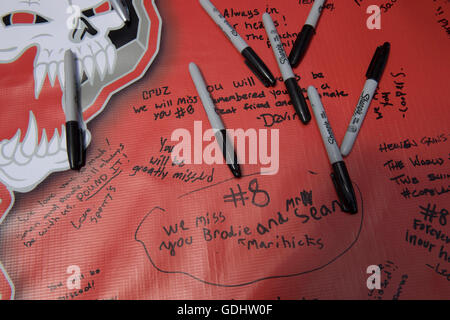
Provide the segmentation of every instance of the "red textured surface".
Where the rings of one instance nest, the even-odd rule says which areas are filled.
[[[180,168],[168,162],[165,179],[142,172],[152,157],[168,156],[161,148],[161,139],[169,139],[174,130],[181,128],[194,132],[194,121],[208,122],[200,102],[191,104],[195,111],[180,119],[175,118],[178,98],[197,95],[188,71],[188,62],[198,63],[208,84],[224,87],[212,93],[213,98],[264,91],[267,98],[217,104],[221,109],[236,108],[236,113],[222,116],[227,128],[267,129],[261,119],[262,113],[293,114],[292,106],[274,107],[277,101],[289,99],[284,93],[276,98],[258,80],[253,87],[235,88],[232,83],[251,76],[240,56],[197,2],[177,0],[157,3],[164,24],[159,55],[142,80],[114,96],[103,113],[88,124],[93,137],[88,153],[88,165],[83,172],[54,173],[29,194],[16,194],[14,206],[0,226],[0,260],[15,286],[15,299],[28,299],[303,299],[392,299],[401,290],[400,299],[449,299],[450,291],[446,277],[429,266],[449,270],[449,264],[439,252],[441,246],[450,254],[449,244],[413,228],[414,219],[424,219],[420,207],[435,206],[438,211],[450,209],[450,193],[406,198],[401,195],[403,189],[449,188],[448,178],[429,182],[428,174],[449,173],[450,120],[448,87],[445,70],[449,70],[449,38],[437,21],[436,8],[433,2],[403,1],[395,3],[382,17],[382,30],[367,30],[365,8],[351,2],[334,1],[334,10],[325,10],[307,55],[295,72],[301,76],[301,87],[317,86],[319,93],[345,91],[341,98],[323,97],[323,102],[338,142],[342,141],[362,88],[366,69],[376,47],[386,41],[391,41],[392,50],[376,101],[372,104],[354,149],[346,161],[358,194],[359,214],[352,216],[341,212],[335,202],[337,198],[329,176],[330,168],[315,121],[304,127],[299,120],[287,120],[272,127],[280,130],[280,166],[278,174],[271,176],[252,175],[235,181],[225,165],[190,164]],[[60,100],[61,90],[46,83],[39,100],[34,100],[32,64],[36,49],[30,49],[14,64],[0,66],[0,93],[0,104],[11,106],[11,112],[2,111],[0,131],[2,138],[10,138],[18,128],[27,128],[29,109],[35,110],[40,129],[59,125],[64,121],[62,113],[54,114],[54,103]],[[218,10],[252,11],[254,17],[230,17],[229,22],[244,36],[252,33],[266,40],[260,17],[267,8],[277,7],[271,16],[279,23],[278,32],[282,34],[299,32],[311,5],[299,5],[297,1],[216,1]],[[250,36],[248,42],[278,77],[279,73],[271,48]],[[383,293],[370,291],[366,285],[368,265],[382,265]],[[214,182],[183,183],[172,174],[188,170],[209,175],[214,168]],[[66,287],[67,266],[80,266],[82,294]],[[252,182],[256,179],[260,189],[270,193],[270,203],[263,208],[252,204]],[[299,196],[303,190],[312,190],[313,205],[286,208],[286,201]],[[224,201],[224,197],[237,190],[237,183],[248,195],[245,206]],[[431,252],[406,241],[407,231],[437,245]],[[382,152],[379,145],[398,143],[407,139],[417,142],[418,147]],[[429,159],[443,158],[441,166],[413,166],[409,159],[417,156]],[[101,92],[95,105],[100,107],[110,92],[130,81],[124,77]],[[393,81],[404,80],[408,111],[404,112]],[[390,179],[401,174],[418,177],[420,184],[398,184]],[[267,249],[248,249],[239,238],[273,244]],[[444,234],[450,234],[449,223],[443,224],[437,218],[428,223]],[[244,110],[245,103],[260,103],[269,101],[271,109]],[[384,165],[391,160],[404,162],[405,169],[391,171]],[[264,165],[242,165],[244,175],[254,174]],[[393,106],[382,107],[382,92],[389,92]],[[11,296],[6,279],[0,283],[2,298]],[[276,221],[266,234],[257,233],[261,225],[268,227],[270,219]],[[155,121],[155,113],[171,110],[171,115]],[[206,241],[204,227],[220,238]],[[185,243],[170,255],[169,243]],[[288,247],[282,239],[297,242],[297,247]],[[209,225],[200,223],[200,216],[211,218]],[[154,93],[165,86],[170,95]],[[423,137],[435,138],[435,143],[425,144]],[[169,236],[168,229],[176,225],[178,232]],[[95,180],[110,181],[100,189]],[[136,113],[136,109],[145,105],[148,112]],[[169,100],[174,106],[156,108]],[[377,121],[376,106],[384,113]],[[279,80],[274,90],[285,90]],[[89,118],[96,112],[94,107],[84,117]],[[314,78],[312,74],[322,73],[325,78]],[[245,226],[251,230],[251,235],[243,234]],[[149,50],[145,59],[151,58],[154,48]],[[1,198],[11,196],[4,189]],[[372,1],[379,5],[387,1]],[[152,99],[144,99],[152,92]]]

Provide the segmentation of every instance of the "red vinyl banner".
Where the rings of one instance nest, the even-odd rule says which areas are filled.
[[[19,1],[2,1],[0,10],[0,299],[446,299],[450,298],[449,275],[450,144],[447,73],[449,66],[448,22],[450,9],[447,1],[326,1],[305,55],[293,72],[313,119],[307,124],[300,122],[261,18],[265,12],[270,14],[281,42],[279,54],[287,58],[313,7],[313,1],[215,0],[214,4],[220,16],[264,62],[277,81],[274,87],[266,87],[245,63],[245,59],[197,1],[124,1],[131,18],[126,24],[109,1],[85,0],[61,1],[41,0],[38,6]],[[348,214],[330,176],[333,170],[324,143],[341,145],[353,115],[358,111],[367,70],[377,47],[390,42],[390,55],[351,153],[344,158],[357,202],[357,214]],[[69,49],[75,54],[86,142],[86,163],[80,171],[69,170],[65,127],[64,52]],[[188,67],[192,61],[199,67],[215,111],[227,131],[239,160],[242,178],[235,178],[225,162],[219,140],[223,133],[204,109],[207,105],[195,86]],[[316,87],[327,115],[324,142],[307,93],[308,86]]]

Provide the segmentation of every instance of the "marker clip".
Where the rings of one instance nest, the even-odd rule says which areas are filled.
[[[298,35],[293,47],[289,55],[289,61],[292,67],[297,67],[303,58],[309,46],[312,39],[316,32],[314,27],[310,25],[305,24],[301,31]]]

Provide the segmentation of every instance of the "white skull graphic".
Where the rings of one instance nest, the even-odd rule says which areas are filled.
[[[68,49],[73,51],[77,59],[78,75],[80,83],[80,103],[84,119],[89,122],[102,111],[112,95],[142,77],[158,53],[161,34],[161,19],[153,0],[125,0],[132,20],[125,26],[108,0],[0,0],[0,224],[16,202],[14,192],[30,192],[51,173],[69,169],[66,147],[63,91],[64,83],[64,69],[63,60],[64,52]],[[0,262],[0,298],[14,298],[14,286]],[[90,143],[90,134],[86,129],[86,143]]]
[[[51,87],[64,87],[64,53],[68,48],[73,51],[77,59],[79,79],[82,84],[82,97],[81,106],[84,111],[89,108],[102,88],[130,71],[141,57],[127,56],[134,62],[116,69],[119,51],[108,36],[111,31],[123,28],[125,25],[108,0],[3,0],[0,4],[0,64],[7,64],[15,61],[31,48],[36,48],[36,54],[33,65],[34,85],[34,98],[39,99],[47,78]],[[63,123],[55,124],[52,129],[41,129],[35,113],[30,109],[27,115],[29,120],[27,130],[16,129],[14,134],[0,136],[0,180],[10,191],[27,192],[33,189],[52,172],[67,170],[69,166],[67,159],[65,131]],[[134,6],[143,8],[142,0],[133,0]],[[86,129],[86,142],[90,143],[90,134]],[[63,99],[61,99],[59,112],[63,112]],[[145,19],[136,8],[137,14],[141,20]],[[146,49],[141,45],[141,50]]]

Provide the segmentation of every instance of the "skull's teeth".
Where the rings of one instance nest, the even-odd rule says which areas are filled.
[[[34,115],[32,111],[30,111],[29,122],[28,129],[23,142],[22,143],[22,151],[25,156],[29,157],[33,155],[37,147],[38,139],[38,132],[37,123]]]
[[[66,130],[65,125],[62,125],[61,131],[60,146],[61,149],[66,151],[67,150],[66,143]]]
[[[48,72],[50,83],[52,87],[54,86],[57,72],[58,64],[55,62],[51,62],[48,68]]]
[[[74,49],[77,53],[77,64],[78,78],[81,83],[81,81],[84,73],[92,86],[94,83],[96,72],[98,75],[100,80],[103,81],[107,74],[112,74],[115,70],[117,59],[117,53],[115,48],[112,44],[104,45],[97,45],[91,48],[87,45]],[[42,90],[46,78],[48,74],[50,84],[53,88],[57,78],[61,88],[63,90],[65,83],[64,61],[59,59],[52,61],[50,56],[45,59],[41,56],[36,64],[34,69],[35,91],[35,98],[38,99]]]
[[[108,71],[111,75],[112,74],[115,68],[117,57],[116,50],[114,46],[113,45],[109,45],[106,49],[106,52],[108,64]]]
[[[4,155],[0,154],[0,166],[4,166],[9,164],[9,162],[10,164],[12,160],[10,159],[8,159],[2,156]],[[0,146],[1,148],[1,144]]]
[[[94,81],[94,77],[95,65],[93,58],[90,56],[88,56],[83,59],[83,66],[87,76],[89,80],[91,85],[93,85]]]
[[[37,154],[37,156],[43,157],[47,154],[48,142],[46,132],[44,128],[43,131],[41,138],[41,141],[36,154]]]
[[[78,79],[81,84],[83,73],[83,64],[81,60],[79,59],[76,60],[77,64]]]
[[[96,62],[98,70],[98,72],[101,80],[102,82],[106,74],[107,66],[107,60],[105,52],[102,49],[96,56]]]
[[[0,166],[4,166],[9,164],[13,161],[17,164],[24,165],[31,161],[36,156],[40,158],[61,153],[65,155],[66,147],[66,130],[64,125],[61,126],[61,135],[56,127],[52,139],[48,142],[47,134],[45,129],[42,130],[42,134],[40,142],[38,138],[38,127],[36,119],[32,111],[30,111],[28,128],[24,140],[20,143],[21,131],[19,128],[15,135],[9,140],[5,140],[0,143]]]
[[[54,134],[51,140],[48,145],[48,154],[51,155],[56,153],[59,151],[60,143],[60,139],[59,137],[58,130],[55,128]]]
[[[19,164],[22,165],[23,165],[30,161],[31,159],[31,158],[26,156],[23,152],[21,147],[19,145],[16,149],[14,156],[14,161]]]
[[[44,83],[47,73],[47,64],[43,63],[37,65],[34,69],[35,89],[35,98],[38,99]]]
[[[65,84],[65,79],[64,62],[62,61],[58,63],[58,78],[60,85],[61,88],[64,88]]]
[[[19,143],[20,138],[21,134],[21,130],[19,128],[18,130],[12,139],[7,142],[4,144],[3,145],[1,151],[4,158],[8,159],[12,159],[15,151]]]

